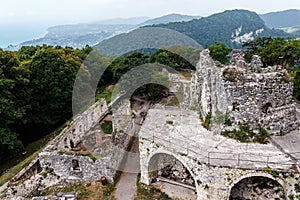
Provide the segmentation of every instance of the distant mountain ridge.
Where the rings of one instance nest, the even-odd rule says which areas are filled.
[[[194,19],[198,19],[202,17],[198,16],[195,16],[185,15],[173,13],[171,14],[170,14],[159,17],[152,19],[150,19],[140,24],[140,26],[153,25],[161,24],[165,24],[173,22],[179,22],[190,21]]]
[[[23,46],[32,46],[41,45],[45,44],[55,46],[57,45],[65,47],[66,46],[77,48],[82,48],[88,45],[93,46],[104,40],[112,37],[119,34],[124,33],[142,26],[155,24],[166,23],[177,21],[187,21],[198,17],[193,16],[183,15],[177,14],[172,14],[148,20],[147,21],[148,17],[140,17],[124,19],[120,18],[108,20],[101,21],[98,23],[86,24],[61,25],[48,28],[47,33],[44,37],[23,42],[19,44],[15,45],[11,45],[6,48],[6,50],[17,50]],[[140,23],[143,19],[144,21]]]
[[[259,15],[254,12],[246,10],[229,10],[206,17],[193,16],[177,14],[170,14],[152,19],[146,20],[148,17],[140,17],[124,19],[120,18],[116,19],[100,21],[103,24],[96,23],[84,24],[64,25],[56,26],[48,28],[48,32],[44,37],[27,41],[17,45],[10,45],[6,50],[17,50],[23,46],[32,46],[45,44],[54,46],[58,45],[63,46],[68,46],[76,48],[81,48],[87,45],[93,46],[105,40],[113,37],[119,34],[129,32],[143,26],[150,26],[167,28],[172,29],[187,35],[195,40],[205,47],[212,44],[216,41],[222,42],[231,47],[239,48],[242,42],[250,41],[259,36],[286,37],[300,35],[300,26],[295,26],[300,23],[300,10],[290,10],[270,13]],[[288,28],[283,29],[286,33],[280,30],[271,29],[267,26],[276,27],[274,28],[283,26]],[[143,19],[147,21],[140,23]],[[294,20],[289,20],[291,16]]]
[[[281,28],[298,26],[299,28],[300,24],[300,10],[294,9],[289,9],[289,10],[274,12],[267,13],[265,14],[261,14],[260,16],[265,22],[268,27],[273,28]]]
[[[221,13],[214,14],[210,16],[201,18],[186,22],[177,22],[165,24],[154,25],[153,27],[159,27],[171,29],[183,33],[197,41],[200,44],[205,47],[214,44],[215,41],[221,42],[225,44],[230,47],[237,48],[241,47],[242,42],[246,42],[254,39],[259,36],[286,37],[290,35],[279,30],[275,30],[268,28],[257,13],[246,10],[229,10]]]

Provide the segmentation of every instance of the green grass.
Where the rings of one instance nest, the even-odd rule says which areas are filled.
[[[232,126],[232,123],[229,117],[226,115],[225,117],[224,124],[228,126]]]
[[[187,80],[191,80],[192,74],[191,72],[181,71],[179,71],[179,75],[180,74],[186,78]]]
[[[49,134],[49,135],[42,138],[36,141],[31,143],[25,147],[26,155],[19,157],[17,157],[4,163],[0,165],[0,170],[1,174],[0,179],[0,186],[7,182],[8,181],[12,178],[20,171],[31,163],[31,161],[35,159],[42,150],[47,144],[50,139],[51,138],[52,138],[54,134]]]
[[[97,182],[82,182],[78,183],[64,183],[64,184],[51,187],[45,190],[40,194],[41,196],[54,195],[60,192],[65,192],[63,193],[70,192],[77,192],[79,197],[79,200],[100,200],[98,199],[105,200],[115,200],[115,198],[112,191],[114,191],[114,185],[112,184],[108,184],[104,186],[101,183]]]
[[[0,165],[0,186],[4,184],[11,179],[24,168],[28,166],[38,155],[48,143],[58,136],[61,132],[70,122],[70,120],[65,123],[57,128],[56,130],[42,138],[33,142],[29,144],[25,147],[24,151],[28,152],[23,156],[16,157]]]
[[[108,105],[110,103],[112,99],[111,100],[112,96],[112,93],[111,92],[107,92],[105,91],[103,92],[98,95],[97,94],[96,101],[97,101],[102,98],[104,98],[106,101]]]
[[[105,135],[106,134],[111,134],[113,130],[112,127],[112,122],[110,121],[105,121],[101,124],[101,128]]]
[[[31,155],[27,157],[27,158],[20,162],[16,165],[7,170],[6,172],[1,175],[0,180],[0,186],[4,184],[11,179],[19,172],[25,167],[29,165],[29,163],[37,157],[40,152],[41,151],[38,151],[32,154],[28,154]]]
[[[208,131],[210,128],[211,122],[212,114],[210,111],[206,116],[204,122],[202,124]]]
[[[259,127],[259,132],[256,134],[252,131],[248,125],[240,125],[238,130],[234,129],[236,130],[228,131],[229,130],[224,131],[221,133],[223,136],[238,140],[239,141],[245,143],[254,142],[263,144],[267,144],[269,142],[268,138],[270,137],[269,133],[264,129],[265,128]]]
[[[97,101],[102,98],[104,98],[106,101],[108,105],[112,100],[112,93],[114,89],[115,85],[109,85],[105,87],[103,87],[100,91],[102,92],[96,96],[96,101]]]

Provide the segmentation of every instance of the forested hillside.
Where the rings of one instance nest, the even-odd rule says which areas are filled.
[[[91,47],[87,47],[82,50],[45,46],[39,46],[35,47],[23,47],[17,52],[4,51],[0,49],[0,119],[0,162],[13,156],[22,150],[24,144],[26,144],[46,134],[51,130],[67,120],[72,116],[71,101],[74,80],[82,62],[86,55],[91,51]]]
[[[222,13],[215,14],[208,17],[204,17],[200,19],[195,19],[191,21],[185,22],[179,22],[164,24],[155,25],[155,27],[159,27],[171,29],[185,34],[195,40],[201,45],[205,47],[212,45],[217,41],[223,43],[227,46],[233,48],[241,47],[241,43],[249,41],[259,36],[273,36],[271,37],[280,36],[285,37],[289,35],[279,30],[268,29],[264,22],[255,12],[251,12],[246,10],[232,10],[230,11],[226,11]]]
[[[151,49],[168,48],[172,46],[177,45],[188,47],[192,47],[202,49],[201,45],[187,36],[178,32],[168,29],[162,28],[144,27],[132,31],[127,33],[120,34],[114,37],[104,41],[95,46],[94,45],[94,49],[98,50],[100,54],[108,56],[120,56],[126,53],[131,52],[142,49]]]
[[[109,99],[111,94],[106,94],[104,90],[106,86],[114,84],[128,71],[136,66],[148,63],[160,63],[175,68],[193,68],[193,65],[181,57],[165,50],[160,50],[149,56],[139,52],[134,52],[118,58],[106,57],[99,54],[95,51],[91,52],[92,49],[88,46],[81,50],[77,49],[47,46],[28,47],[22,47],[19,51],[15,52],[0,50],[0,119],[0,162],[3,162],[21,153],[25,145],[42,137],[58,127],[63,123],[72,117],[72,95],[74,82],[79,69],[84,62],[85,77],[81,77],[85,87],[84,90],[89,90],[89,83],[98,82],[98,89],[99,97],[105,97]],[[178,47],[172,47],[172,52],[177,52],[183,55],[189,55],[189,59],[195,63],[199,54],[197,49]],[[104,65],[108,66],[101,80],[96,80],[95,74],[99,67]],[[152,94],[160,95],[161,87],[146,86]],[[88,54],[90,58],[83,62]]]

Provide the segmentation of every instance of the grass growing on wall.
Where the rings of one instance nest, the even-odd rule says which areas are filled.
[[[24,168],[28,166],[38,155],[42,150],[54,136],[56,136],[64,126],[63,124],[63,126],[57,129],[58,130],[38,140],[31,143],[26,146],[24,151],[28,152],[24,156],[20,157],[17,157],[9,161],[2,165],[0,165],[0,186],[1,186],[11,179],[19,172]]]
[[[211,122],[212,114],[210,111],[206,116],[204,122],[202,124],[208,131],[210,128]]]
[[[259,127],[258,131],[259,131],[258,133],[254,133],[248,125],[241,125],[240,124],[239,129],[231,130],[232,131],[226,130],[221,133],[221,134],[226,137],[232,138],[244,143],[253,142],[262,143],[260,144],[265,144],[269,143],[269,142],[268,138],[270,137],[269,133],[262,127]]]
[[[110,121],[105,121],[101,124],[101,128],[105,135],[106,134],[111,134],[113,130],[112,129],[112,122]]]

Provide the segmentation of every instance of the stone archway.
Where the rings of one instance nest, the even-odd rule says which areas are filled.
[[[172,155],[172,153],[165,153],[159,152],[161,153],[156,153],[151,156],[149,156],[147,169],[148,173],[149,182],[156,186],[159,186],[164,192],[169,193],[163,189],[171,190],[169,189],[173,187],[172,195],[176,198],[180,198],[197,199],[197,190],[199,183],[197,183],[195,177],[193,173],[182,159],[180,159],[180,156]],[[179,190],[182,192],[177,197],[176,194],[178,195]],[[174,189],[178,192],[173,193]]]
[[[283,186],[277,181],[269,177],[263,176],[251,176],[243,178],[233,185],[233,186],[230,191],[230,193],[229,200],[250,200],[254,199],[265,200],[278,200],[285,199],[285,192]]]
[[[177,158],[172,155],[167,154],[163,153],[157,153],[152,156],[149,161],[148,170],[150,179],[153,178],[162,177],[180,183],[192,186],[192,187],[196,187],[195,180],[191,173],[185,164]]]

